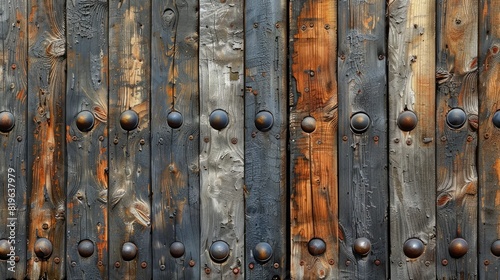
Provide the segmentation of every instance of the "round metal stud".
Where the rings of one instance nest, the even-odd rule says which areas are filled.
[[[125,261],[130,261],[134,259],[136,257],[138,249],[136,245],[134,243],[130,242],[127,242],[123,244],[121,253],[122,257]]]
[[[500,111],[496,111],[494,115],[492,120],[495,127],[500,128]]]
[[[92,255],[94,252],[94,245],[92,241],[87,239],[80,241],[78,245],[78,251],[80,255],[81,256],[86,258],[92,256]]]
[[[53,251],[53,246],[51,242],[46,238],[40,238],[35,242],[34,247],[34,251],[37,257],[41,259],[48,259],[52,253]]]
[[[397,122],[399,128],[404,131],[409,131],[413,130],[416,126],[418,121],[417,117],[415,113],[411,111],[403,111],[399,116]]]
[[[7,239],[1,239],[0,242],[0,259],[2,260],[6,260],[9,258],[8,254],[10,253],[10,249],[11,245],[8,241]]]
[[[463,256],[467,253],[469,247],[467,241],[462,238],[456,238],[450,242],[449,247],[449,252],[451,257],[455,258],[459,258]]]
[[[308,249],[309,253],[313,256],[318,256],[323,254],[326,250],[326,244],[322,239],[316,238],[312,238],[308,243]]]
[[[258,130],[264,132],[269,130],[272,128],[274,121],[273,115],[269,112],[267,111],[262,111],[258,113],[257,114],[255,118],[255,125]]]
[[[135,130],[134,129],[138,127],[139,122],[139,118],[138,114],[135,111],[131,110],[126,110],[121,114],[120,119],[120,124],[123,129],[127,131]]]
[[[167,117],[167,124],[172,128],[176,129],[180,127],[183,123],[183,115],[176,111],[173,111],[169,113]]]
[[[78,114],[75,121],[78,129],[83,132],[87,132],[91,130],[93,128],[94,124],[94,116],[90,111],[86,110],[79,112]]]
[[[315,130],[316,126],[316,122],[315,118],[308,116],[310,117],[305,117],[302,121],[301,126],[302,130],[307,133],[311,133]]]
[[[1,112],[0,113],[0,131],[6,133],[12,130],[15,124],[15,120],[13,114],[9,112],[5,111]]]
[[[272,256],[273,252],[271,245],[265,242],[259,242],[255,247],[253,251],[254,259],[261,263],[265,263],[269,261]]]
[[[359,134],[363,133],[369,128],[370,124],[370,119],[368,115],[366,113],[362,112],[357,112],[359,113],[355,113],[351,118],[351,121],[350,125],[353,132]]]
[[[219,130],[226,128],[229,123],[229,118],[227,112],[226,112],[222,110],[218,109],[213,111],[210,115],[209,120],[210,124],[214,129]]]
[[[355,240],[353,246],[354,252],[362,256],[364,256],[368,255],[371,250],[371,242],[366,238],[362,237]]]
[[[403,248],[404,253],[407,257],[412,258],[417,258],[423,254],[425,247],[423,243],[420,239],[414,238],[410,238],[404,243]]]
[[[170,254],[175,258],[179,258],[183,256],[185,252],[185,247],[183,243],[176,241],[177,242],[173,242],[170,246]]]
[[[210,256],[213,261],[217,263],[222,263],[229,257],[230,251],[229,245],[226,242],[222,241],[216,241],[210,246],[209,250]]]
[[[491,246],[491,250],[492,254],[498,257],[500,257],[500,239],[495,241],[494,241]]]
[[[446,118],[447,125],[454,129],[458,129],[462,127],[465,123],[467,119],[466,114],[462,109],[458,108],[453,108],[455,109],[450,110],[447,115]]]

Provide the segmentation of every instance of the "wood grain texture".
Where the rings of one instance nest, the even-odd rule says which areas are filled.
[[[437,143],[436,150],[437,178],[437,197],[436,201],[437,215],[437,262],[442,263],[437,266],[437,279],[474,279],[477,275],[477,176],[476,163],[478,103],[477,86],[477,59],[478,1],[455,1],[437,1],[437,51],[436,80],[438,85],[436,109],[437,135],[440,139]],[[467,115],[467,121],[461,128],[454,129],[447,125],[446,118],[448,112],[454,108],[461,108]],[[449,251],[449,243],[456,238],[462,238],[466,240],[469,246],[467,254],[461,258],[457,259],[451,257]]]
[[[389,27],[388,46],[389,53],[388,72],[389,84],[389,164],[390,208],[390,269],[391,279],[435,279],[435,218],[435,203],[436,199],[435,172],[435,65],[435,0],[421,1],[397,0],[388,2]],[[422,241],[425,246],[425,252],[418,258],[410,258],[405,255],[403,246],[409,238],[416,238]],[[409,132],[404,131],[398,127],[398,116],[407,110],[414,112],[418,119],[417,127]]]
[[[338,112],[335,51],[336,45],[336,29],[337,9],[334,1],[317,1],[306,0],[292,2],[290,27],[291,73],[290,128],[291,196],[290,200],[291,218],[291,279],[317,279],[321,278],[334,279],[338,278],[338,266],[331,265],[338,262],[338,199],[337,162],[337,126]],[[326,252],[318,256],[309,253],[308,242],[314,238],[319,238],[326,243]],[[305,118],[313,118],[315,122],[314,131],[309,133],[301,128]]]
[[[385,1],[367,1],[351,0],[339,2],[338,46],[340,59],[338,60],[339,94],[339,201],[340,252],[339,261],[340,278],[359,279],[386,279],[388,274],[388,231],[387,210],[388,206],[387,151],[387,103],[385,27]],[[353,133],[350,128],[350,119],[356,112],[365,112],[370,118],[370,125],[367,131],[361,134]],[[371,251],[364,257],[353,252],[354,241],[359,238],[367,238],[371,244]]]
[[[2,1],[0,5],[1,14],[0,19],[0,94],[2,101],[0,105],[0,112],[9,112],[13,114],[15,123],[13,129],[8,132],[0,133],[0,197],[2,201],[0,205],[0,220],[2,224],[0,228],[0,239],[5,243],[4,239],[10,242],[8,253],[0,258],[5,261],[0,262],[0,274],[4,278],[22,279],[26,274],[26,235],[28,202],[27,197],[28,187],[27,183],[28,169],[26,160],[27,154],[26,128],[27,124],[27,52],[28,48],[27,25],[27,1],[16,1],[12,2]],[[17,256],[20,262],[15,262]]]
[[[109,279],[152,279],[151,244],[150,155],[150,69],[151,3],[147,1],[133,0],[131,1],[109,1],[109,71],[110,75],[109,92],[109,228],[108,236],[109,258]],[[124,130],[120,123],[120,115],[127,110],[132,110],[139,116],[138,127],[130,131]],[[137,248],[137,255],[129,261],[122,259],[122,245],[127,242],[132,242]]]
[[[68,279],[107,279],[108,257],[107,243],[108,215],[107,199],[108,195],[108,136],[108,45],[107,41],[108,29],[108,6],[106,2],[95,0],[91,1],[80,0],[67,2],[67,89],[66,103],[67,191],[67,247]],[[76,124],[78,114],[84,111],[90,111],[94,119],[93,128],[89,131],[80,131]],[[79,255],[78,247],[81,241],[87,242],[91,241],[93,245],[93,254],[88,257]]]
[[[66,211],[65,170],[65,82],[66,78],[65,19],[65,1],[59,0],[31,0],[29,4],[29,21],[28,26],[29,46],[28,69],[28,120],[28,152],[29,180],[27,184],[31,186],[30,199],[30,213],[27,260],[28,264],[27,276],[31,279],[47,278],[52,279],[63,279],[65,275],[65,215]],[[53,249],[49,257],[45,259],[35,254],[35,242],[40,238],[46,238],[52,243]]]
[[[200,5],[200,123],[200,153],[201,207],[200,215],[201,225],[201,254],[200,267],[205,270],[200,274],[202,279],[243,279],[245,272],[244,227],[244,149],[244,55],[243,2],[234,0],[221,1],[201,0]],[[227,260],[220,264],[213,262],[209,253],[209,249],[214,241],[225,241],[229,246],[230,254]],[[215,109],[220,109],[228,113],[229,125],[220,131],[212,128],[209,123],[209,116]]]
[[[493,243],[500,239],[500,211],[499,207],[500,183],[500,144],[498,140],[500,136],[500,129],[493,124],[493,116],[500,108],[500,92],[499,88],[500,72],[500,16],[500,1],[496,0],[480,0],[479,19],[479,86],[478,90],[479,96],[478,166],[479,174],[478,178],[480,210],[478,234],[479,254],[479,279],[500,279],[500,260],[491,250]]]
[[[246,55],[245,60],[245,84],[246,88],[245,101],[245,150],[246,226],[245,230],[246,242],[246,267],[253,265],[253,269],[247,270],[247,279],[272,279],[274,275],[284,280],[288,273],[287,260],[287,169],[287,156],[286,152],[287,126],[287,72],[286,41],[287,21],[286,14],[287,2],[282,0],[266,2],[246,1],[245,16],[246,23],[245,32]],[[261,242],[265,242],[272,246],[272,258],[263,264],[254,258],[256,245]],[[255,124],[257,114],[264,111],[271,113],[273,117],[273,125],[270,130],[260,131]]]
[[[199,165],[198,161],[199,149],[199,105],[198,82],[198,1],[152,1],[152,16],[152,87],[151,131],[152,139],[152,188],[153,192],[152,227],[153,279],[198,279],[200,274],[200,238]],[[182,125],[178,128],[171,128],[166,121],[171,112],[182,114]],[[182,257],[174,258],[170,253],[170,245],[175,242],[181,242],[186,250]]]

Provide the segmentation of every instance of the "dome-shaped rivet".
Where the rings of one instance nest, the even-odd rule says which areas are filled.
[[[469,247],[467,241],[462,238],[456,238],[450,242],[449,247],[449,254],[454,258],[459,258],[463,256],[467,253]]]
[[[226,128],[229,123],[229,118],[227,112],[226,112],[222,110],[218,109],[213,111],[210,115],[209,120],[211,127],[217,130],[221,130],[225,128]]]
[[[302,130],[307,133],[312,133],[316,128],[316,122],[315,118],[308,116],[310,117],[305,117],[302,121],[301,126]]]
[[[493,114],[493,118],[492,121],[495,127],[500,128],[500,111],[496,111],[494,115]]]
[[[425,247],[423,243],[420,239],[414,238],[410,238],[404,243],[403,248],[404,253],[407,257],[412,258],[417,258],[423,254]]]
[[[123,129],[127,131],[135,130],[134,129],[138,127],[139,121],[139,117],[137,113],[135,111],[131,110],[127,110],[122,113],[120,117],[120,124]]]
[[[467,119],[466,114],[463,110],[458,108],[453,108],[455,109],[450,110],[447,115],[446,118],[447,125],[454,129],[458,129],[462,127],[465,123]]]
[[[40,238],[35,242],[34,247],[34,251],[37,257],[41,259],[48,259],[52,253],[53,249],[52,243],[46,238]]]
[[[170,127],[175,129],[181,127],[181,126],[183,123],[183,115],[176,111],[173,111],[169,113],[167,117],[167,123]]]
[[[130,242],[127,242],[123,244],[121,254],[122,254],[122,258],[126,261],[130,261],[134,259],[136,257],[138,249],[137,247],[134,243]]]
[[[80,241],[78,245],[78,251],[80,255],[81,256],[86,258],[92,256],[92,255],[94,252],[94,245],[92,241],[87,239]]]
[[[183,256],[185,252],[185,247],[183,243],[176,241],[177,242],[173,242],[170,246],[170,252],[171,256],[175,258],[179,258]]]
[[[254,258],[255,258],[258,262],[265,263],[271,259],[273,252],[271,245],[265,242],[259,242],[255,247],[253,251]]]
[[[351,117],[351,121],[350,124],[351,128],[354,133],[360,134],[366,131],[369,127],[370,123],[370,119],[368,115],[366,113],[362,112],[358,112]]]
[[[78,114],[75,121],[78,129],[83,132],[87,132],[91,130],[93,128],[94,124],[94,116],[90,111],[86,110],[79,112]]]
[[[9,112],[3,111],[5,112],[0,112],[0,131],[6,133],[12,130],[15,124],[15,122],[13,114]]]
[[[273,116],[270,112],[266,111],[262,111],[258,113],[257,114],[255,118],[255,125],[257,129],[263,132],[270,130],[272,128],[274,121]]]
[[[8,254],[10,253],[10,249],[11,245],[8,241],[7,239],[1,239],[0,242],[0,259],[2,260],[6,260],[9,258]]]
[[[404,131],[409,131],[413,130],[416,126],[418,121],[417,117],[415,113],[411,111],[403,111],[399,116],[397,122],[399,128]]]
[[[500,257],[500,240],[498,240],[494,241],[491,245],[491,250],[492,254],[498,257]]]
[[[366,238],[362,237],[355,240],[353,246],[354,252],[362,256],[364,256],[368,255],[371,250],[371,242]]]
[[[308,249],[309,253],[313,256],[318,256],[323,254],[326,250],[326,244],[322,239],[316,238],[312,238],[308,243]]]
[[[216,241],[210,246],[209,250],[210,256],[213,261],[218,263],[222,263],[229,257],[230,251],[229,245],[226,242],[222,241]]]

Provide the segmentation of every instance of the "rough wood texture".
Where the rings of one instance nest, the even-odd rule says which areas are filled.
[[[201,225],[201,258],[199,266],[205,271],[201,273],[201,279],[242,279],[245,271],[244,228],[244,149],[244,94],[243,90],[244,74],[244,57],[243,2],[235,0],[220,1],[202,0],[200,6],[200,138],[201,211],[200,215]],[[214,241],[224,241],[229,245],[230,255],[227,260],[220,264],[212,261],[209,253],[209,249]],[[209,116],[216,109],[224,110],[228,115],[229,121],[228,126],[220,131],[211,127],[209,123]]]
[[[0,99],[0,112],[9,112],[13,114],[15,123],[13,129],[4,133],[0,132],[0,197],[0,220],[2,224],[0,228],[0,239],[10,241],[9,249],[6,255],[2,254],[1,259],[6,261],[0,262],[0,274],[4,278],[22,279],[26,274],[26,254],[27,196],[28,188],[27,184],[28,168],[26,162],[27,153],[26,149],[27,83],[27,48],[28,44],[27,35],[27,1],[0,1],[0,8],[2,12],[0,19]],[[15,262],[16,255],[23,261]]]
[[[27,274],[30,279],[46,278],[51,279],[63,279],[65,275],[65,213],[66,209],[65,172],[65,89],[66,71],[65,46],[65,1],[59,0],[32,0],[29,4],[29,22],[28,26],[29,46],[28,69],[28,155],[29,185],[31,186],[30,199],[30,213],[27,260],[28,264]],[[52,244],[52,252],[48,258],[40,257],[35,254],[35,243],[40,238],[47,238]]]
[[[108,105],[108,46],[107,42],[108,28],[108,6],[106,2],[95,0],[89,0],[67,1],[67,73],[66,118],[67,164],[67,267],[68,279],[106,279],[109,265],[108,261],[107,238],[108,223],[107,218],[108,177],[106,171],[108,167],[108,133],[107,129]],[[78,114],[84,111],[90,111],[94,119],[93,128],[89,131],[81,131],[76,125]],[[81,241],[86,242],[92,242],[93,252],[90,256],[79,254],[78,247]]]
[[[246,24],[245,37],[246,50],[245,65],[246,86],[245,103],[245,149],[246,223],[246,267],[254,267],[246,271],[247,279],[272,279],[274,275],[284,280],[288,273],[287,260],[287,191],[287,162],[286,158],[287,120],[287,95],[286,40],[287,20],[286,16],[287,0],[262,2],[256,1],[247,1],[245,13]],[[271,259],[264,263],[255,258],[255,247],[261,242],[267,242],[273,250]],[[257,128],[255,123],[257,114],[266,111],[273,115],[273,125],[271,129],[262,131]]]
[[[389,153],[390,219],[390,269],[391,279],[435,279],[435,199],[435,79],[434,71],[435,59],[435,25],[434,20],[435,0],[420,1],[396,0],[389,2],[389,34],[388,38],[389,60]],[[403,246],[409,238],[418,238],[425,246],[425,252],[418,258],[411,258],[405,255]],[[414,112],[418,119],[416,128],[407,132],[398,127],[398,117],[406,110]]]
[[[335,51],[336,45],[336,3],[332,1],[320,1],[305,0],[293,2],[291,9],[290,35],[291,45],[291,67],[290,134],[291,210],[291,279],[313,279],[323,278],[336,279],[338,275],[338,250],[338,195],[337,168],[337,125],[338,113]],[[307,243],[314,238],[322,239],[326,245],[326,251],[319,255],[310,254]],[[313,119],[315,123],[310,130],[301,127]]]
[[[339,2],[339,22],[338,26],[339,40],[338,80],[339,86],[339,191],[340,254],[338,263],[341,278],[360,279],[384,279],[388,277],[388,247],[389,243],[387,217],[388,200],[387,187],[387,106],[385,30],[385,1],[371,1],[350,0]],[[367,131],[361,134],[353,133],[350,128],[350,119],[356,112],[365,112],[370,118],[370,125]],[[371,251],[364,257],[354,252],[353,245],[357,238],[367,238],[371,244]]]
[[[150,2],[141,0],[121,1],[115,0],[109,2],[109,57],[110,87],[109,96],[109,227],[108,239],[110,265],[108,269],[110,279],[152,279],[151,247],[150,156],[150,37],[151,26],[150,22],[151,12]],[[137,114],[139,119],[137,128],[128,131],[123,129],[120,123],[121,114],[127,110],[132,110]],[[128,261],[122,258],[122,246],[127,242],[132,242],[137,248],[137,254],[133,259]]]
[[[436,117],[438,139],[436,150],[437,178],[437,197],[436,201],[437,209],[437,263],[437,279],[474,279],[477,275],[477,203],[477,182],[476,159],[478,111],[477,78],[477,59],[478,1],[456,1],[438,1],[437,10],[437,53],[436,80],[438,85]],[[449,126],[446,119],[448,112],[454,108],[460,108],[464,110],[468,119],[462,127],[454,129]],[[466,255],[458,259],[451,257],[449,251],[449,243],[456,238],[462,238],[466,240],[469,247]]]
[[[500,92],[499,88],[500,72],[500,16],[500,0],[495,0],[480,0],[479,27],[479,118],[479,129],[478,134],[479,144],[478,157],[480,208],[478,235],[479,253],[479,279],[500,279],[500,260],[497,255],[492,254],[491,246],[500,239],[500,210],[499,206],[500,190],[500,142],[500,129],[493,124],[493,117],[500,108]],[[493,247],[498,248],[498,244]]]
[[[152,72],[155,76],[152,80],[152,109],[151,113],[152,155],[152,188],[153,192],[152,227],[153,279],[199,279],[200,269],[199,172],[198,156],[199,152],[199,110],[198,77],[198,1],[188,1],[153,1],[152,7]],[[180,128],[168,126],[167,120],[170,112],[182,114],[182,122]],[[170,252],[170,245],[175,242],[182,242],[185,252],[181,257],[173,257]]]

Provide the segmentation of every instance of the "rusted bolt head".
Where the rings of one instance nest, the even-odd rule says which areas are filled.
[[[130,131],[136,129],[139,123],[139,117],[137,113],[135,111],[131,110],[126,110],[121,114],[120,119],[120,124],[123,129],[127,131]]]
[[[85,110],[78,113],[75,119],[75,122],[78,129],[82,132],[86,132],[90,131],[93,127],[95,121],[94,116],[91,111]]]
[[[347,141],[348,139],[348,137],[344,135],[342,138],[343,141]]]
[[[249,263],[248,267],[250,268],[248,269],[254,269],[255,266],[254,263]]]
[[[92,256],[92,255],[94,252],[94,245],[92,241],[88,239],[86,239],[81,241],[80,241],[78,245],[78,251],[80,255],[81,256],[86,258]]]
[[[315,130],[316,126],[316,122],[315,118],[309,116],[307,117],[306,117],[302,120],[301,125],[302,130],[307,133],[311,133]]]
[[[305,265],[305,261],[304,260],[300,260],[299,264],[300,266],[304,266]]]
[[[145,269],[146,267],[147,269],[147,262],[143,261],[141,264],[141,268]]]
[[[230,251],[229,245],[225,242],[220,240],[213,242],[209,249],[210,256],[214,262],[218,263],[222,263],[229,257]]]
[[[408,146],[412,145],[412,139],[410,138],[409,137],[406,141],[406,143]]]
[[[490,262],[489,260],[485,260],[484,263],[485,266],[487,266],[491,263]]]
[[[48,259],[52,253],[53,249],[53,247],[51,241],[46,238],[40,238],[35,242],[34,247],[34,251],[37,257],[43,259]]]
[[[176,111],[173,111],[169,113],[167,117],[167,124],[172,128],[176,129],[182,126],[183,122],[183,118],[182,114]]]
[[[424,262],[425,266],[430,266],[431,262],[430,261],[426,261]]]
[[[123,259],[126,261],[130,261],[134,259],[136,257],[138,250],[137,246],[134,243],[130,242],[125,242],[122,246],[121,254]]]
[[[20,261],[20,257],[19,256],[15,256],[15,262],[19,262]]]
[[[381,262],[379,259],[376,259],[374,262],[374,263],[376,266],[380,266]]]
[[[204,270],[206,274],[210,274],[211,273],[211,269],[207,267],[204,269]]]
[[[351,265],[351,261],[350,260],[346,260],[345,265],[346,266],[350,266]]]
[[[403,111],[399,116],[397,120],[397,124],[400,129],[407,132],[413,130],[416,126],[418,121],[417,117],[415,113],[411,111]]]
[[[448,260],[447,259],[443,259],[441,262],[441,263],[443,266],[447,266],[448,264]]]
[[[308,243],[308,249],[309,253],[313,256],[318,256],[323,254],[326,250],[326,244],[322,239],[318,238],[312,238]]]
[[[491,250],[492,254],[498,257],[500,256],[500,239],[495,241],[491,244]]]
[[[329,259],[328,263],[331,265],[334,265],[335,263],[336,262],[332,259]]]
[[[173,242],[170,246],[170,254],[175,258],[179,258],[183,256],[185,252],[185,247],[183,243],[176,241],[177,242]]]
[[[351,130],[355,133],[360,134],[366,131],[369,127],[370,123],[370,119],[368,115],[363,112],[359,112],[354,114],[351,118],[351,122],[350,127],[351,125]]]
[[[364,256],[368,255],[371,250],[371,242],[366,238],[362,237],[357,239],[356,239],[353,244],[353,248],[354,252],[362,256]]]
[[[255,125],[258,130],[264,132],[269,130],[272,128],[274,121],[273,115],[270,112],[266,111],[262,111],[258,113],[257,113],[255,117]]]
[[[272,256],[273,252],[271,245],[265,242],[261,242],[257,244],[253,250],[253,253],[255,260],[261,263],[265,263],[269,261],[269,260]]]
[[[11,67],[14,71],[17,67],[17,65],[16,64],[12,64]]]
[[[195,261],[194,260],[190,260],[189,262],[189,266],[192,267],[196,266],[195,265]]]
[[[74,267],[76,267],[77,263],[73,261],[72,263],[71,261],[71,266]]]
[[[280,267],[279,263],[275,262],[273,265],[274,268],[277,269]]]
[[[237,144],[238,143],[238,139],[234,137],[231,139],[231,143],[233,144]]]
[[[2,260],[6,260],[9,258],[8,254],[10,253],[10,249],[11,245],[8,241],[7,239],[1,239],[0,242],[0,259]]]
[[[236,275],[240,273],[240,269],[238,267],[235,267],[235,269],[234,267],[232,271],[234,272],[232,273]]]
[[[120,268],[121,265],[119,261],[116,261],[114,265],[115,267],[116,268]]]
[[[49,227],[47,223],[43,223],[42,225],[42,229],[47,230]]]
[[[60,259],[59,257],[55,257],[54,259],[54,263],[59,264],[61,260]]]
[[[219,109],[217,109],[212,112],[209,117],[209,122],[212,128],[219,130],[226,128],[229,123],[229,120],[228,113],[223,110]]]
[[[4,133],[10,132],[13,128],[15,124],[15,120],[13,114],[9,112],[5,111],[1,112],[0,113],[0,131]]]
[[[495,127],[500,128],[500,111],[496,111],[493,116],[492,121]]]
[[[449,249],[450,256],[452,256],[454,258],[459,258],[463,256],[467,253],[469,246],[468,248],[468,244],[466,240],[462,238],[456,238],[450,242],[449,246],[448,250]]]
[[[457,108],[453,108],[455,109],[450,110],[447,115],[446,117],[446,121],[449,127],[453,128],[454,129],[458,129],[462,127],[465,123],[467,119],[466,114],[463,109]]]
[[[403,250],[405,255],[410,258],[417,258],[423,254],[425,247],[423,243],[420,239],[415,238],[411,238],[407,240],[406,241],[403,246]]]

